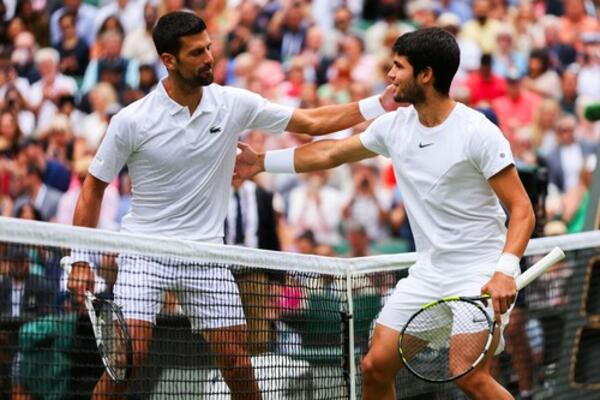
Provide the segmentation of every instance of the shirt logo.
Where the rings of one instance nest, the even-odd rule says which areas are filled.
[[[211,134],[215,134],[221,131],[221,127],[214,126],[216,127],[212,127],[209,129],[209,133]]]
[[[420,142],[419,144],[419,148],[424,148],[430,146],[434,144],[433,142],[431,143],[426,143],[424,144]]]

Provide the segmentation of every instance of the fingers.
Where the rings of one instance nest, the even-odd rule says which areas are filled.
[[[86,291],[94,291],[94,274],[90,267],[87,263],[79,262],[78,263],[74,263],[67,282],[67,289],[72,292],[76,301],[79,302],[83,301],[83,297]]]

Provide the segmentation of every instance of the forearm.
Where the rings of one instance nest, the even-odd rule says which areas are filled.
[[[509,253],[521,258],[524,253],[534,228],[535,224],[535,217],[530,204],[517,207],[510,212],[510,223],[509,221],[507,236],[504,248],[504,253]]]
[[[303,133],[315,136],[343,130],[358,124],[366,120],[371,120],[378,117],[386,112],[383,105],[381,96],[372,96],[357,102],[342,104],[325,106],[309,109],[296,109],[286,130]]]
[[[265,154],[258,154],[258,162],[260,167],[260,171],[283,172],[268,166],[273,165],[273,155],[279,152],[286,152],[293,151],[293,171],[289,172],[302,173],[327,169],[333,168],[347,162],[345,158],[335,156],[335,147],[340,142],[336,140],[322,140],[291,149],[287,149],[270,152],[271,162]],[[288,152],[284,158],[291,157]]]
[[[73,225],[87,227],[97,227],[99,218],[100,212],[104,189],[104,187],[94,187],[90,181],[90,176],[84,182],[75,210],[73,220]]]

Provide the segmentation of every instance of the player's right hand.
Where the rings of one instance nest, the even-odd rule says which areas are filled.
[[[73,300],[78,304],[82,304],[84,297],[86,291],[94,292],[95,276],[93,270],[87,262],[74,262],[68,277],[67,288],[73,295]]]
[[[236,157],[236,162],[234,172],[234,179],[239,179],[243,180],[248,179],[261,172],[264,170],[264,163],[261,162],[261,156],[249,145],[242,142],[238,142],[238,153]]]

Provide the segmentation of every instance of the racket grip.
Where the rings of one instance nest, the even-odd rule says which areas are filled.
[[[546,255],[532,266],[528,269],[516,279],[517,290],[520,290],[525,287],[529,284],[536,279],[550,267],[559,261],[565,258],[565,253],[558,247],[556,247]]]

